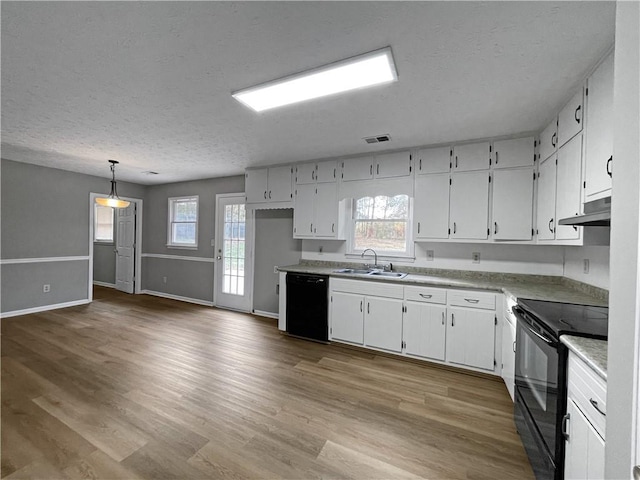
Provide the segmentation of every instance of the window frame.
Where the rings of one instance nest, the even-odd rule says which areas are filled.
[[[379,258],[388,258],[410,260],[415,260],[415,244],[413,240],[413,197],[407,193],[387,194],[364,194],[356,198],[352,198],[352,211],[347,234],[347,249],[346,256],[360,258],[363,252],[368,248],[372,248],[376,253]],[[398,195],[406,195],[408,199],[406,222],[406,228],[405,232],[406,240],[404,251],[399,251],[381,250],[374,247],[367,247],[360,249],[355,249],[355,233],[357,223],[362,220],[356,219],[356,204],[359,199],[367,197],[375,197],[380,196],[393,197]],[[373,219],[372,221],[392,222],[393,221],[397,222],[399,219]]]
[[[169,248],[186,249],[190,249],[194,250],[198,248],[199,218],[199,195],[187,195],[189,196],[171,197],[168,198],[168,210],[167,233],[167,242],[166,246]],[[180,224],[195,224],[195,243],[184,243],[174,242],[172,234],[173,230],[173,225],[177,223]],[[196,220],[187,222],[183,221],[178,222],[174,221],[175,204],[182,202],[186,202],[189,201],[195,201],[196,205]]]
[[[105,245],[115,245],[115,228],[116,224],[115,215],[115,209],[112,207],[108,207],[104,206],[94,203],[93,227],[93,243]],[[97,239],[98,229],[98,210],[101,209],[107,209],[107,208],[111,210],[111,239]]]

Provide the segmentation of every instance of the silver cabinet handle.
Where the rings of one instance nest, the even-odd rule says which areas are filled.
[[[428,298],[426,299],[432,298],[432,295],[430,294],[422,294],[422,293],[418,295],[422,297],[423,298]]]
[[[266,201],[267,195],[267,191],[265,191],[264,194],[264,198]]]
[[[576,109],[574,113],[574,117],[575,121],[579,124],[580,122],[580,118],[578,118],[578,113],[581,109],[581,105],[579,105]]]
[[[562,434],[567,441],[571,438],[567,429],[568,423],[570,419],[570,414],[568,413],[566,414],[565,414],[562,420],[562,424],[561,429]]]
[[[463,299],[469,303],[475,304],[479,303],[479,299],[475,299],[465,298]]]
[[[268,195],[269,199],[271,199],[271,192],[270,190]]]
[[[373,166],[371,163],[370,168],[370,175],[373,175]]]
[[[453,222],[453,233],[456,234],[456,222]]]
[[[557,133],[555,133],[552,135],[551,142],[553,147],[555,148],[556,146],[556,141]]]
[[[454,314],[452,313],[451,315],[452,319],[451,324],[453,328],[454,325]]]
[[[370,304],[371,303],[367,302],[367,314],[371,313],[370,312]]]
[[[602,411],[599,407],[598,402],[592,398],[589,399],[591,400],[589,400],[591,404],[602,416],[606,416],[606,413]]]
[[[312,180],[313,180],[317,179],[315,177],[315,172],[316,171],[312,170]]]
[[[443,310],[442,315],[442,325],[445,325],[445,313]]]
[[[335,233],[335,223],[332,223],[332,233]]]
[[[420,226],[421,228],[420,223],[419,221],[418,223],[417,227],[418,226],[417,231],[418,235],[420,232]]]
[[[512,348],[513,349],[513,353],[516,353],[516,343],[514,340]]]
[[[498,151],[496,151],[495,154],[495,164],[497,165],[499,160]]]
[[[360,312],[363,312],[363,302],[361,299],[360,306]]]

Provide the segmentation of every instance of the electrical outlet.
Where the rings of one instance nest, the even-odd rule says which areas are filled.
[[[584,274],[588,274],[589,272],[589,259],[583,259],[583,272]]]
[[[472,255],[472,263],[480,263],[480,252],[473,252]]]
[[[274,274],[278,274],[279,273],[278,268],[279,267],[275,266],[273,268],[273,272]]]
[[[43,287],[43,293],[49,293],[51,288],[50,284],[44,284]]]
[[[432,250],[427,250],[426,253],[426,260],[429,261],[434,261],[434,251]]]
[[[164,284],[168,283],[167,282],[167,277],[165,276],[164,275],[163,279],[162,279]]]

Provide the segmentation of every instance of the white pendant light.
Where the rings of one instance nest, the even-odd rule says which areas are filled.
[[[117,189],[115,177],[115,165],[119,163],[118,161],[114,160],[108,160],[112,174],[111,187],[110,193],[108,197],[99,197],[95,199],[96,203],[100,205],[109,207],[118,208],[125,208],[130,205],[130,201],[121,200],[117,193]]]

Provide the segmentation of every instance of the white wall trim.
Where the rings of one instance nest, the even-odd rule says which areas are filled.
[[[97,281],[94,280],[93,283],[93,285],[95,285],[110,288],[116,288],[116,285],[114,284],[105,282]]]
[[[158,297],[164,298],[196,304],[210,307],[214,306],[213,303],[214,302],[197,299],[170,294],[166,293],[149,290],[142,290],[140,293]]]
[[[254,310],[253,313],[258,316],[275,319],[279,319],[279,315],[276,313],[269,312],[258,310]]]
[[[90,303],[90,299],[84,299],[56,304],[47,305],[20,310],[16,310],[7,312],[0,313],[0,318],[7,318],[11,317],[24,315],[58,309],[71,307]]]
[[[144,258],[157,258],[164,259],[181,260],[201,262],[214,263],[214,258],[205,257],[183,256],[177,255],[159,254],[147,253],[143,253],[142,256]]]
[[[39,263],[61,262],[76,261],[87,261],[91,258],[88,256],[67,256],[63,257],[50,257],[30,258],[26,258],[4,259],[0,260],[0,265],[18,264]]]

